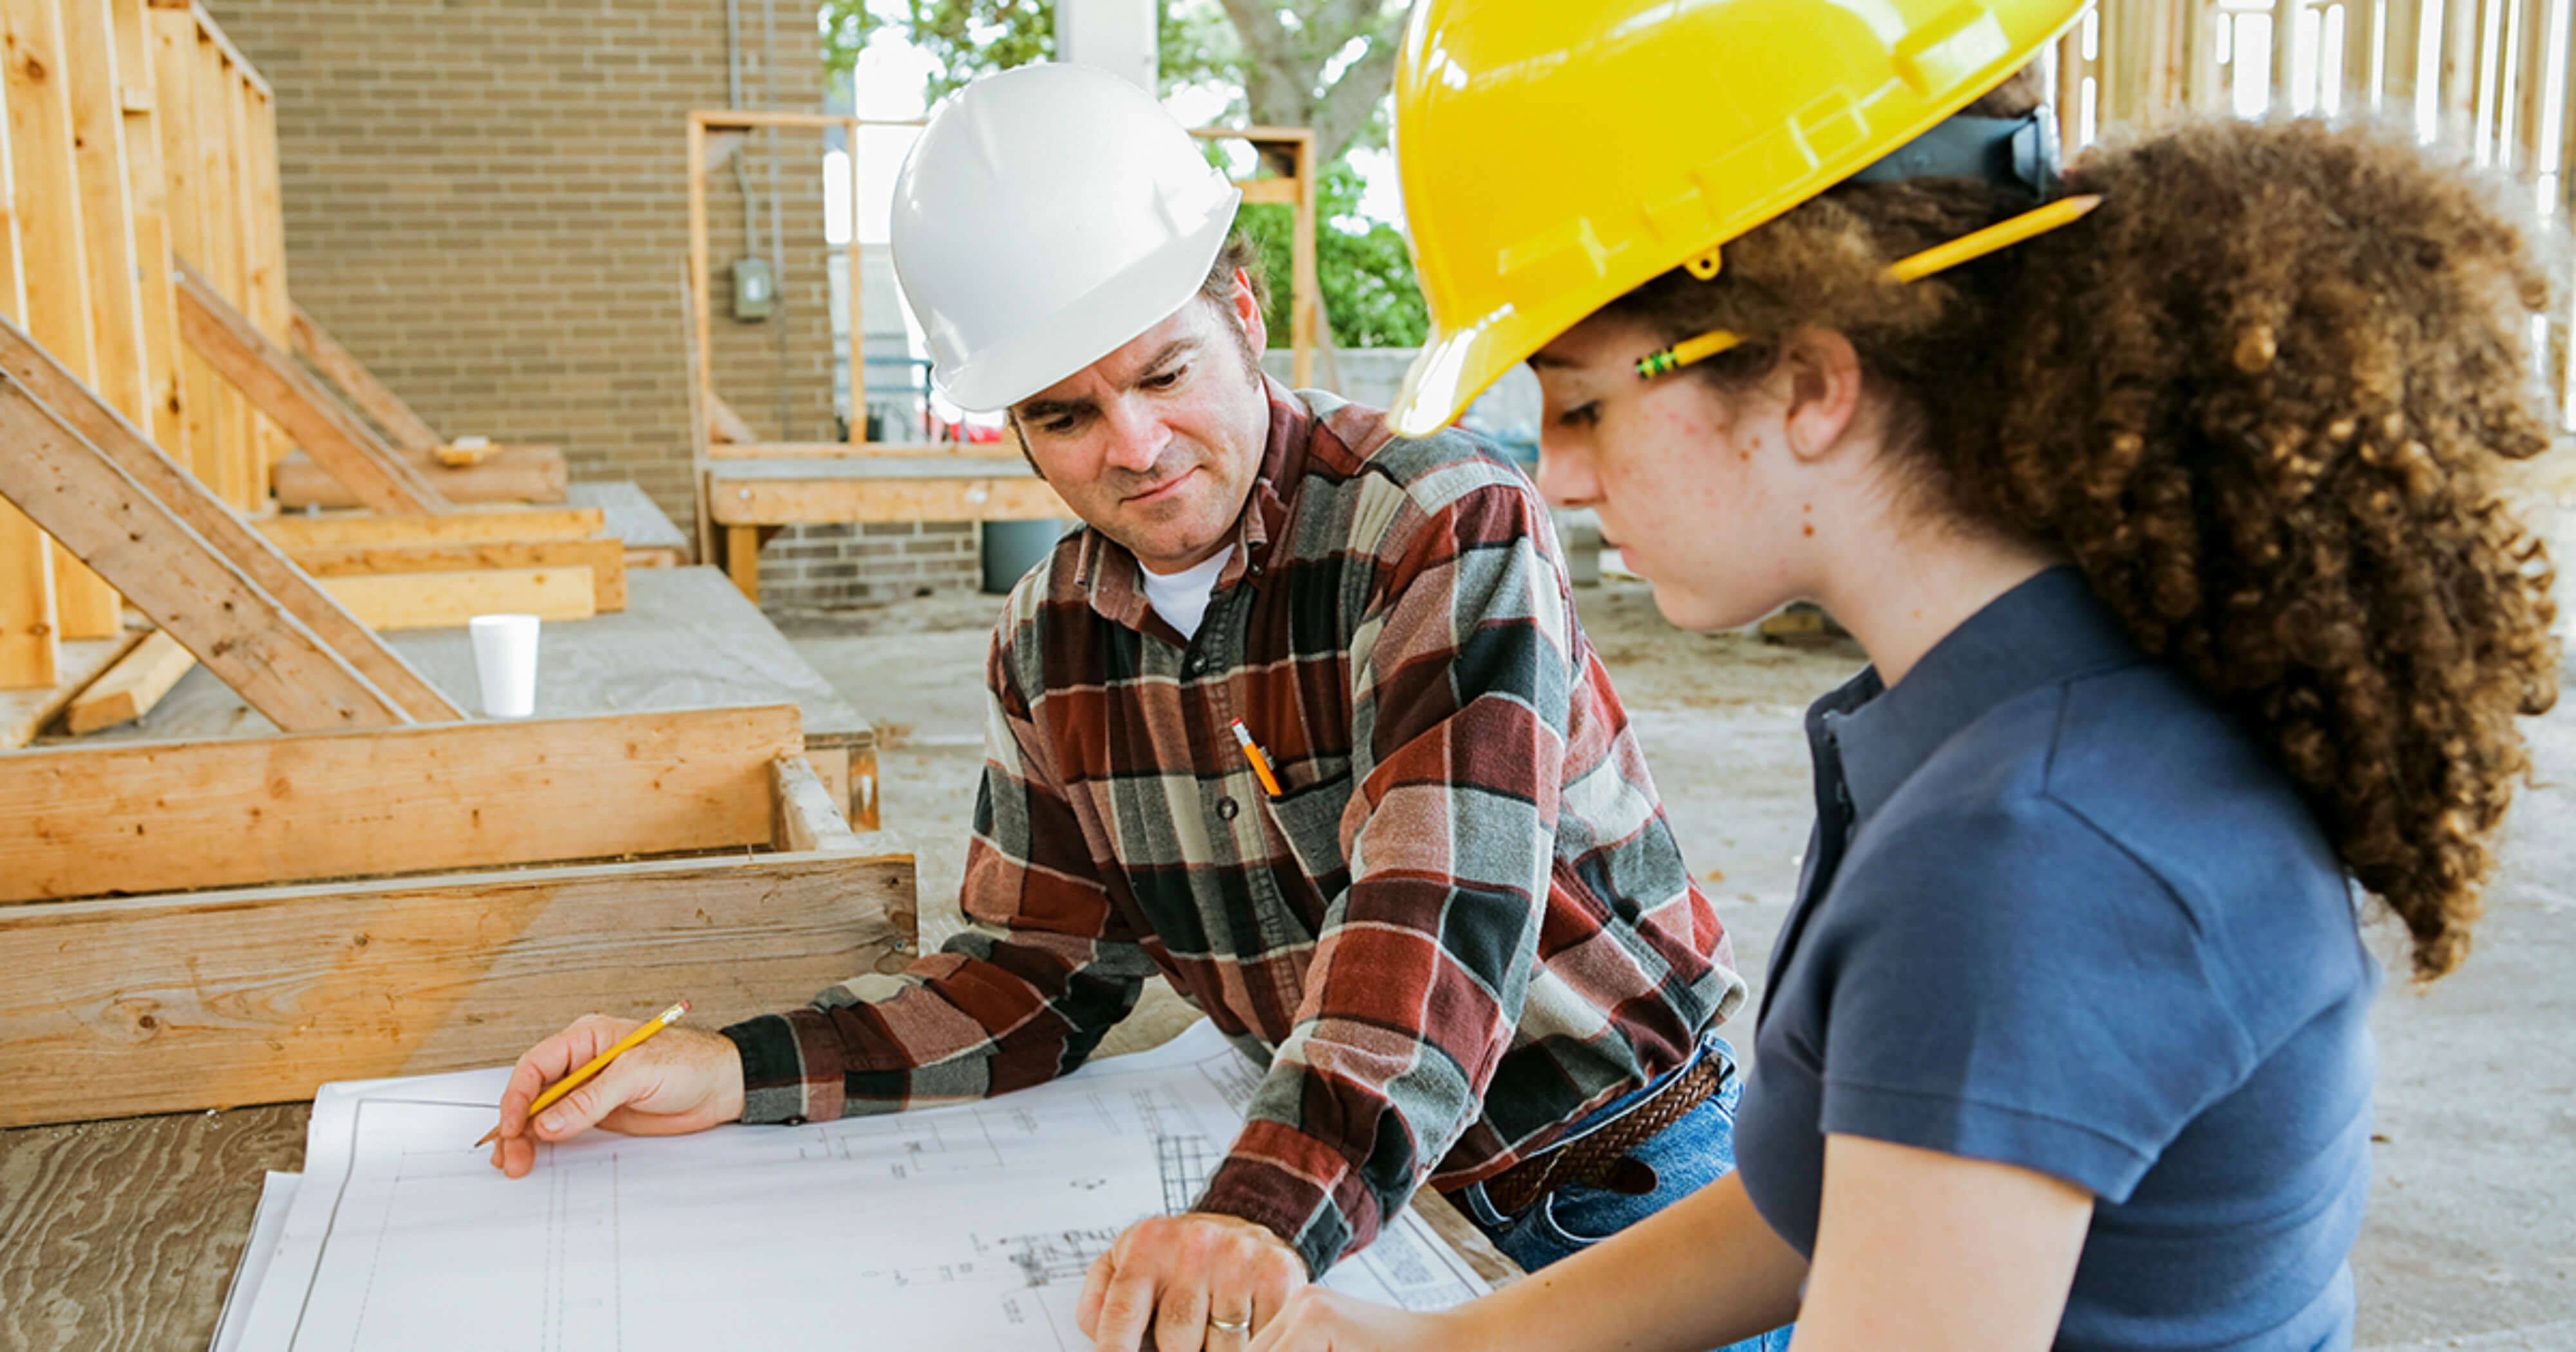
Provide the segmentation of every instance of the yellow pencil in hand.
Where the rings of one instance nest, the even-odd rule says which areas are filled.
[[[529,1108],[527,1117],[531,1120],[619,1057],[679,1020],[692,1006],[684,999],[643,1023],[605,1051],[539,1095]],[[478,1148],[496,1139],[502,1132],[498,1124],[474,1145]]]

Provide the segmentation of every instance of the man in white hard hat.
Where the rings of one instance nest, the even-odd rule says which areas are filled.
[[[588,1018],[523,1057],[502,1108],[501,1166],[525,1174],[534,1148],[598,1124],[630,1132],[836,1117],[1000,1094],[1074,1070],[1159,971],[1265,1069],[1242,1132],[1192,1212],[1131,1227],[1091,1271],[1079,1317],[1101,1349],[1240,1349],[1295,1288],[1360,1246],[1425,1183],[1444,1191],[1533,1268],[1689,1193],[1731,1166],[1732,1055],[1710,1030],[1743,999],[1724,932],[1683,865],[1624,714],[1580,628],[1541,500],[1525,479],[1458,433],[1392,440],[1378,412],[1270,383],[1257,366],[1266,340],[1248,248],[1228,237],[1239,195],[1150,96],[1079,66],[1033,66],[977,81],[936,113],[896,182],[892,244],[904,293],[929,338],[938,388],[961,408],[1010,411],[1034,466],[1085,522],[1015,588],[992,642],[988,757],[961,901],[971,927],[899,976],[858,976],[793,1012],[646,1043],[525,1130],[525,1104],[632,1025]]]

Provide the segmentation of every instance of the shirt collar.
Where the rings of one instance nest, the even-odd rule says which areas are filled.
[[[1996,707],[2021,694],[2092,672],[2144,660],[2142,654],[2092,593],[2081,572],[2069,565],[2045,570],[1992,601],[1940,640],[1892,690],[1872,667],[1815,703],[1809,714],[1810,735],[1834,738],[1856,819],[1868,819],[1952,736]]]
[[[1286,386],[1264,374],[1264,385],[1269,407],[1269,423],[1261,465],[1229,538],[1235,551],[1215,584],[1218,591],[1230,588],[1246,575],[1266,568],[1269,548],[1285,528],[1289,502],[1305,469],[1308,444],[1316,424],[1308,408]],[[1092,609],[1104,618],[1128,628],[1144,630],[1153,618],[1142,587],[1142,569],[1130,551],[1097,529],[1083,531],[1076,557],[1076,582],[1088,594]]]

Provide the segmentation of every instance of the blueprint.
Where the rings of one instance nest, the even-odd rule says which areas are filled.
[[[222,1352],[424,1352],[465,1347],[553,1352],[689,1352],[745,1344],[1080,1352],[1073,1311],[1087,1267],[1129,1223],[1187,1209],[1238,1130],[1257,1070],[1204,1022],[1158,1051],[1100,1062],[1058,1082],[980,1103],[790,1127],[727,1127],[692,1136],[654,1139],[597,1134],[541,1150],[534,1174],[506,1181],[468,1143],[489,1127],[506,1070],[327,1086],[315,1104],[301,1184],[275,1194],[274,1240],[255,1239],[223,1318]],[[1482,1282],[1409,1212],[1327,1278],[1327,1286],[1413,1309],[1443,1308],[1483,1292]]]

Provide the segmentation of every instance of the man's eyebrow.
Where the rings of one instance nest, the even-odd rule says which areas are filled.
[[[1096,404],[1089,398],[1062,400],[1032,400],[1016,407],[1017,416],[1025,422],[1047,421],[1068,415],[1095,412]]]
[[[1158,372],[1177,357],[1193,353],[1201,346],[1201,340],[1195,336],[1175,339],[1158,349],[1149,361],[1139,368],[1138,381],[1149,378]]]
[[[1087,398],[1063,400],[1032,400],[1017,407],[1018,416],[1027,421],[1040,421],[1072,414],[1097,412],[1096,402]],[[1203,341],[1195,336],[1171,340],[1156,351],[1148,362],[1142,365],[1130,386],[1150,378],[1178,357],[1193,354],[1201,347]]]

